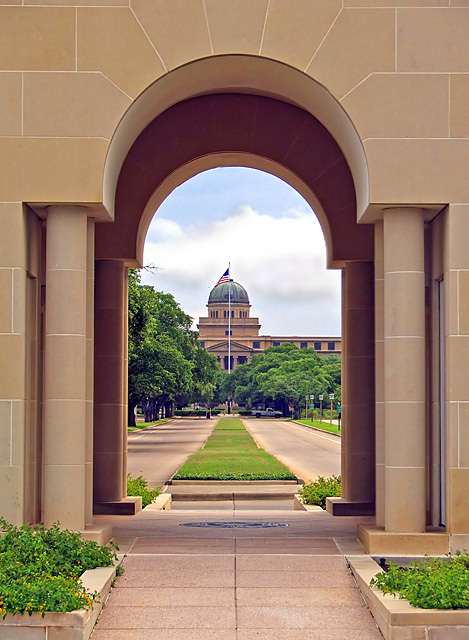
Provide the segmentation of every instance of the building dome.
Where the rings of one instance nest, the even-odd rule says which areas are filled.
[[[214,287],[209,295],[208,304],[215,303],[223,303],[228,302],[230,296],[231,303],[237,304],[235,303],[249,304],[249,298],[247,292],[242,285],[231,280],[229,282],[220,284]]]

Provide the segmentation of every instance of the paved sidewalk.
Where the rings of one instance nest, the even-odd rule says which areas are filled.
[[[122,552],[127,554],[123,563],[125,574],[118,579],[93,633],[92,640],[376,640],[382,637],[358,590],[335,541],[347,545],[347,538],[355,538],[357,518],[334,518],[325,512],[313,513],[288,510],[262,510],[262,503],[258,503],[256,511],[241,508],[219,510],[211,503],[201,504],[194,508],[163,512],[144,512],[134,517],[99,516],[99,520],[112,524]],[[187,526],[193,523],[224,522],[225,526]],[[258,524],[287,526],[246,526]]]

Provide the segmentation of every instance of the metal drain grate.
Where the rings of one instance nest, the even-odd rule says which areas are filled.
[[[190,523],[181,523],[181,526],[200,527],[208,527],[231,528],[260,528],[283,527],[291,526],[286,523],[277,523],[255,522],[192,522]]]

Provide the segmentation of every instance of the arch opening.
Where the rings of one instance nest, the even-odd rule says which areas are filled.
[[[335,139],[318,119],[298,107],[274,98],[242,93],[217,93],[188,99],[169,108],[145,128],[132,145],[122,165],[116,187],[115,220],[112,226],[97,224],[96,259],[124,260],[130,265],[141,265],[144,239],[149,222],[156,208],[176,186],[202,170],[219,166],[245,166],[265,170],[285,180],[301,193],[317,213],[326,239],[329,266],[339,267],[349,260],[371,260],[373,256],[373,230],[370,225],[357,225],[357,197],[354,180],[347,160]]]

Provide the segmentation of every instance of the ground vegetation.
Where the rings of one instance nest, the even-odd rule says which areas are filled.
[[[234,480],[263,480],[267,479],[282,480],[288,480],[297,478],[292,472],[275,458],[263,450],[259,448],[240,420],[236,418],[222,418],[217,423],[211,435],[203,447],[192,456],[178,471],[174,479]]]

